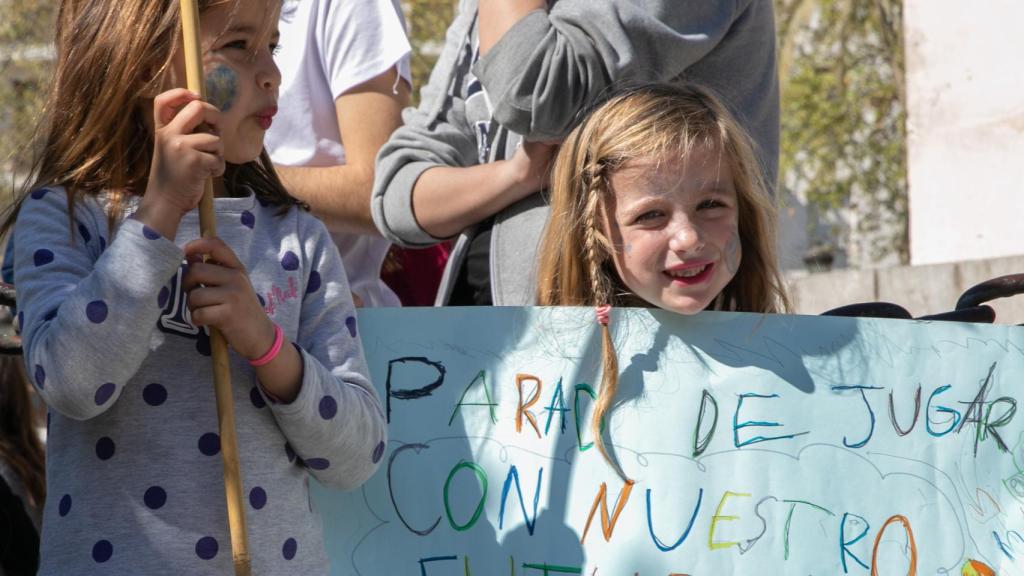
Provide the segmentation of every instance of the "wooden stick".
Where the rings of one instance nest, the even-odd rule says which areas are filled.
[[[229,361],[226,341],[220,331],[211,327],[210,334],[215,389],[225,488],[233,563],[236,576],[250,576],[251,566],[243,501]],[[180,0],[184,50],[186,65],[187,87],[206,99],[202,65],[202,54],[199,36],[199,16],[196,0]],[[213,198],[213,179],[207,179],[203,196],[199,204],[201,237],[211,237],[216,235],[216,225]]]

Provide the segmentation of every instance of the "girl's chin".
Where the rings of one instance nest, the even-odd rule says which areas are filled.
[[[661,308],[675,312],[684,315],[694,315],[706,309],[710,302],[705,302],[701,300],[691,299],[677,299],[665,300],[657,304]]]
[[[255,161],[258,159],[262,151],[262,147],[255,151],[236,151],[231,153],[225,152],[225,161],[230,164],[243,164]]]

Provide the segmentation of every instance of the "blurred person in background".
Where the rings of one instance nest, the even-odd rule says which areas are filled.
[[[279,25],[281,39],[275,59],[282,73],[278,112],[266,136],[266,147],[288,192],[309,204],[315,214],[325,222],[343,259],[353,293],[364,306],[399,306],[399,299],[381,278],[381,269],[390,245],[375,228],[370,213],[370,196],[374,175],[374,160],[380,147],[401,123],[401,109],[409,104],[410,85],[409,46],[399,7],[391,0],[284,0]]]

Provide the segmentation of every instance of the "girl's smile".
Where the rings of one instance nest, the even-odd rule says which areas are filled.
[[[715,265],[714,262],[691,262],[691,263],[672,266],[663,273],[670,277],[672,282],[677,282],[682,285],[696,285],[705,281],[711,277],[711,273]]]
[[[685,314],[692,314],[707,308],[735,275],[741,258],[738,231],[737,199],[730,167],[724,163],[717,147],[697,145],[686,154],[643,159],[629,163],[611,175],[609,181],[614,195],[606,209],[606,228],[614,245],[628,247],[614,251],[613,259],[618,275],[629,290],[653,305]]]

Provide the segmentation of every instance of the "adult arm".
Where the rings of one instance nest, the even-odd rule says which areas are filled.
[[[615,84],[678,80],[717,47],[740,20],[755,27],[758,35],[774,39],[771,3],[765,0],[741,0],[737,2],[697,2],[622,0],[561,0],[546,10],[531,10],[508,29],[484,20],[490,13],[480,10],[480,29],[503,28],[507,31],[476,64],[474,71],[488,92],[496,120],[508,128],[535,140],[556,140],[564,137],[573,124],[579,111],[585,109]],[[750,60],[774,58],[774,51],[745,35]],[[532,0],[491,0],[526,4]],[[766,70],[774,73],[774,62],[766,62]]]
[[[459,74],[455,71],[462,63],[466,34],[475,15],[464,1],[456,20],[449,29],[445,46],[427,84],[422,88],[420,107],[403,112],[404,123],[382,148],[377,160],[372,206],[374,220],[381,233],[391,241],[404,246],[420,247],[435,244],[486,218],[541,187],[541,175],[545,174],[551,151],[539,145],[527,145],[510,161],[479,165],[475,126],[470,126],[465,116],[465,103],[459,87],[452,86]]]
[[[345,147],[346,164],[326,167],[275,167],[289,193],[311,205],[314,213],[336,228],[359,234],[379,234],[371,217],[370,200],[374,177],[374,163],[377,153],[395,129],[401,125],[401,111],[409,102],[409,85],[403,80],[399,80],[397,66],[352,88],[336,99],[335,106],[339,131]]]
[[[545,187],[547,183],[550,164],[556,147],[540,143],[524,142],[511,159],[467,167],[435,167],[424,171],[414,186],[412,200],[415,217],[420,226],[431,236],[442,238],[454,236],[463,230],[497,213],[509,205]]]

